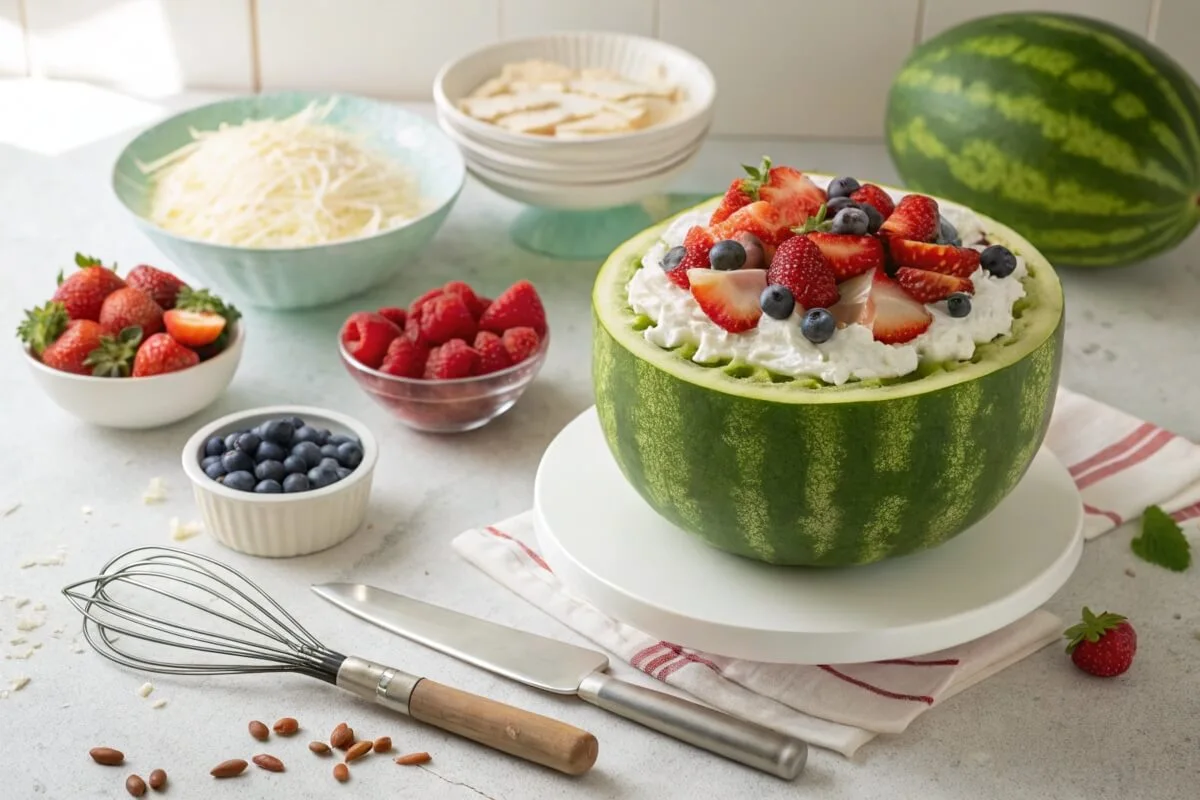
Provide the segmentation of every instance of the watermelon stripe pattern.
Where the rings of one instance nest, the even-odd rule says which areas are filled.
[[[910,190],[942,195],[1007,222],[1055,263],[1088,266],[1134,263],[1176,246],[1200,223],[1200,92],[1187,73],[1154,46],[1117,27],[1096,20],[1058,14],[1005,14],[974,20],[947,31],[917,48],[895,79],[888,101],[887,136],[892,158]]]
[[[976,361],[910,381],[877,386],[851,384],[810,388],[801,382],[779,383],[738,365],[707,368],[644,340],[624,289],[645,254],[670,222],[647,231],[615,252],[600,270],[594,294],[593,374],[598,416],[612,455],[627,480],[659,514],[715,547],[756,560],[779,564],[829,566],[870,563],[935,546],[964,530],[992,510],[1024,475],[1044,437],[1057,388],[1063,339],[1061,286],[1049,265],[1021,236],[984,218],[986,234],[1024,256],[1028,265],[1027,302],[1010,337],[979,347]]]

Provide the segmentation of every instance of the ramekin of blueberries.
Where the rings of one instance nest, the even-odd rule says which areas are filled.
[[[267,420],[256,426],[222,435],[213,435],[205,443],[201,467],[207,476],[232,489],[267,494],[302,492],[323,488],[350,476],[362,462],[364,455],[362,443],[356,436],[332,433],[328,428],[311,425],[298,415]]]

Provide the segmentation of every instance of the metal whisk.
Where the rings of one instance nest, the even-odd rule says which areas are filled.
[[[278,603],[244,575],[213,558],[175,548],[143,547],[129,550],[106,563],[99,574],[64,587],[63,594],[84,615],[83,636],[97,652],[116,663],[139,670],[180,675],[206,675],[292,672],[329,682],[364,699],[502,751],[573,775],[585,773],[594,763],[599,747],[593,734],[558,721],[327,648]],[[187,653],[180,661],[168,658],[172,653]]]

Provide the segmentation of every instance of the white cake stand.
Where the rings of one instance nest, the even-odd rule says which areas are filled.
[[[723,656],[783,663],[851,663],[917,656],[973,640],[1005,626],[1039,607],[1067,581],[1082,555],[1082,503],[1068,472],[1044,447],[1017,488],[987,518],[945,544],[931,550],[875,564],[848,568],[775,567],[716,550],[661,518],[626,481],[610,455],[593,407],[571,422],[548,447],[536,475],[534,513],[540,549],[565,586],[606,614],[663,640]]]

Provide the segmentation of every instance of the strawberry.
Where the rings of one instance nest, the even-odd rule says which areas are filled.
[[[379,309],[376,313],[391,321],[403,330],[406,325],[408,315],[406,309],[395,307],[384,307]]]
[[[142,330],[137,327],[129,327],[114,335],[105,334],[101,336],[99,345],[89,353],[84,362],[91,370],[92,375],[103,377],[128,377],[131,373],[131,368],[142,339]]]
[[[889,239],[888,248],[892,262],[899,266],[912,267],[964,278],[968,277],[980,266],[980,252],[974,249],[954,246],[946,244],[933,244],[897,238]]]
[[[759,197],[770,204],[778,213],[782,222],[789,226],[801,225],[809,217],[817,213],[818,209],[827,201],[826,193],[801,172],[791,167],[782,166],[771,168],[768,182],[759,190]]]
[[[1069,641],[1066,651],[1071,655],[1073,663],[1080,669],[1090,674],[1101,677],[1113,677],[1126,672],[1131,665],[1137,649],[1137,636],[1134,629],[1124,616],[1106,611],[1097,615],[1084,606],[1081,622],[1067,629],[1064,634]]]
[[[132,377],[145,377],[183,370],[196,365],[200,360],[198,354],[179,343],[166,333],[155,333],[147,338],[138,349],[134,359]]]
[[[479,355],[461,339],[452,339],[438,347],[433,348],[429,353],[423,375],[425,379],[445,380],[463,378],[471,375]]]
[[[776,251],[766,275],[767,283],[785,285],[792,293],[797,304],[805,309],[830,307],[838,301],[839,295],[835,273],[817,243],[807,236],[794,236],[781,244]]]
[[[895,281],[914,299],[922,303],[931,303],[944,299],[953,293],[960,292],[970,294],[974,293],[974,286],[969,279],[911,267],[900,267],[895,274]]]
[[[181,309],[170,309],[163,314],[163,321],[166,331],[179,343],[191,348],[203,347],[215,341],[225,329],[228,321],[218,313],[185,310]]]
[[[689,271],[690,290],[700,307],[710,319],[723,329],[732,333],[739,333],[755,328],[762,314],[760,298],[767,285],[767,271],[759,269],[744,269],[729,271],[696,268]]]
[[[859,236],[835,234],[821,231],[815,231],[806,235],[819,247],[839,282],[884,266],[885,258],[882,243],[873,236]]]
[[[389,345],[383,360],[378,370],[387,374],[401,377],[417,379],[422,378],[429,353],[429,348],[404,336],[397,336]]]
[[[63,303],[52,300],[40,307],[25,311],[25,318],[19,325],[17,331],[18,338],[29,346],[30,352],[35,356],[40,358],[45,349],[61,335],[70,321],[67,311]]]
[[[92,320],[71,320],[66,326],[63,332],[41,352],[41,360],[45,365],[58,370],[79,374],[90,374],[92,370],[86,363],[88,357],[101,343],[101,339],[105,332],[100,324]]]
[[[473,347],[479,353],[479,357],[474,374],[481,375],[499,371],[512,365],[513,361],[500,336],[490,331],[479,331],[474,340]],[[536,333],[528,329],[533,335],[536,343]],[[517,331],[526,329],[514,328],[509,331]]]
[[[932,242],[936,238],[939,226],[939,211],[937,201],[925,195],[909,194],[902,198],[891,215],[887,219],[880,228],[880,235],[888,237],[894,237],[921,242]]]
[[[74,261],[81,269],[64,279],[59,273],[59,285],[52,299],[64,305],[70,319],[85,319],[98,321],[102,304],[108,295],[125,286],[125,282],[111,269],[102,266],[98,259],[77,253]]]
[[[873,326],[875,314],[875,305],[870,292],[874,282],[874,273],[864,273],[840,283],[838,287],[840,296],[838,302],[827,309],[839,325],[861,324],[869,328]]]
[[[171,273],[156,268],[148,265],[140,265],[130,270],[125,280],[127,285],[141,290],[150,295],[163,310],[169,310],[175,307],[177,295],[181,289],[188,288],[187,284]]]
[[[366,312],[355,312],[349,316],[343,325],[339,335],[343,347],[350,356],[367,367],[374,369],[380,366],[392,340],[401,335],[400,329],[391,321],[377,314]]]
[[[873,184],[864,184],[849,196],[854,203],[871,205],[878,211],[885,220],[891,216],[895,209],[895,205],[889,194],[881,188]]]
[[[407,312],[410,317],[415,315],[420,307],[425,303],[437,297],[441,296],[444,292],[443,288],[438,287],[428,291],[410,303]]]
[[[737,233],[751,233],[758,237],[764,244],[772,248],[777,246],[792,235],[790,228],[773,206],[765,201],[757,201],[737,210],[726,220],[710,227],[710,234],[717,240],[736,238]]]
[[[546,330],[546,316],[542,303],[533,285],[525,280],[520,280],[508,288],[489,305],[479,318],[479,328],[501,334],[506,330],[513,327],[531,327],[540,336],[544,335]]]
[[[516,327],[505,331],[501,338],[503,345],[514,365],[531,357],[537,350],[541,341],[536,332],[532,328],[524,327]]]
[[[732,213],[745,206],[760,199],[759,190],[768,180],[771,167],[771,161],[769,157],[764,156],[761,165],[757,167],[743,164],[742,166],[749,177],[733,179],[724,196],[721,203],[710,218],[710,225],[714,225],[727,219]]]
[[[874,304],[875,314],[872,328],[875,340],[888,344],[904,343],[911,340],[928,329],[932,321],[932,316],[923,304],[913,299],[897,283],[887,276],[884,270],[877,270],[874,274],[874,279],[871,289],[871,300]]]
[[[687,275],[688,270],[694,268],[706,268],[710,267],[709,252],[716,241],[707,229],[699,226],[692,226],[685,236],[683,246],[686,250],[686,254],[677,265],[666,273],[669,280],[682,289],[687,290],[689,286]]]
[[[149,294],[137,288],[128,286],[117,290],[108,295],[103,302],[98,319],[99,323],[110,333],[117,333],[131,326],[141,327],[144,336],[148,337],[163,330],[163,311]]]
[[[477,328],[476,320],[461,296],[456,294],[444,293],[420,305],[416,314],[409,319],[416,320],[418,335],[414,340],[428,346],[439,345],[456,338],[465,340],[474,338]]]
[[[460,281],[450,281],[442,287],[444,293],[458,295],[463,301],[471,312],[476,321],[488,305],[477,296],[473,290],[467,283]]]
[[[207,290],[196,290],[184,285],[176,294],[174,310],[217,314],[225,319],[226,325],[215,340],[197,348],[202,361],[223,351],[241,315],[238,309]]]

